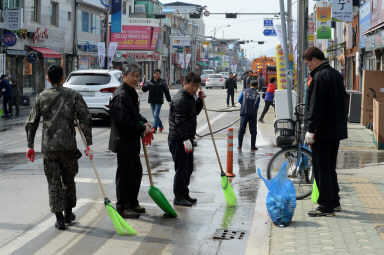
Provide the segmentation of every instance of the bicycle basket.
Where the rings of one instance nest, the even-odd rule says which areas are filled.
[[[275,121],[274,126],[276,141],[277,146],[281,147],[284,146],[292,145],[295,140],[295,123],[293,120],[289,119],[280,119]]]

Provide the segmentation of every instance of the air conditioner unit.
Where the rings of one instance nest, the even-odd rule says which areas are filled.
[[[146,13],[145,10],[145,5],[135,5],[135,13],[140,14]]]

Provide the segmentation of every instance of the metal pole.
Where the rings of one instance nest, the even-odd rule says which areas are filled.
[[[108,2],[108,4],[106,18],[106,23],[107,29],[105,41],[105,53],[106,51],[105,60],[105,69],[108,69],[108,64],[109,60],[108,56],[109,50],[109,42],[110,30],[109,19],[109,15],[111,4],[112,1],[110,0]]]
[[[288,20],[287,24],[288,24],[288,40],[289,54],[289,58],[293,53],[292,30],[292,0],[287,0],[287,4]]]
[[[284,0],[280,0],[280,4],[281,22],[283,37],[283,42],[284,60],[287,77],[287,95],[288,99],[289,117],[291,119],[293,119],[292,98],[292,93],[291,89],[292,81],[292,75],[290,71],[289,60],[288,48],[287,41],[287,33],[286,24],[285,13]]]
[[[76,0],[74,6],[74,16],[73,14],[74,21],[73,41],[73,64],[72,62],[74,69],[78,69],[79,65],[79,62],[77,58],[78,57],[77,42],[77,22],[78,24],[77,15],[78,1]],[[68,74],[73,70],[67,70]],[[75,65],[76,62],[76,67]]]
[[[308,25],[307,20],[308,4],[308,0],[300,0],[297,7],[298,19],[297,17],[298,23],[298,46],[297,71],[297,104],[304,103],[304,94],[306,86],[306,68],[303,59],[304,52],[307,47],[307,29]]]

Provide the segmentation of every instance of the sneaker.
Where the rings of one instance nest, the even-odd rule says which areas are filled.
[[[229,106],[231,105],[227,104],[227,108],[231,107]]]
[[[175,198],[174,200],[174,204],[177,205],[182,206],[191,207],[193,204],[185,198]]]
[[[73,220],[74,221],[76,218],[76,217],[74,213],[70,211],[71,212],[65,212],[64,217],[66,225],[67,224],[71,224]]]
[[[146,211],[144,207],[141,207],[139,204],[134,207],[131,207],[132,210],[137,213],[145,213]]]
[[[124,218],[134,218],[136,219],[140,217],[140,214],[135,212],[131,209],[125,208],[127,209],[125,209],[122,211],[118,211],[120,215]]]
[[[254,152],[258,150],[258,148],[256,147],[252,148],[251,147],[251,152]]]
[[[320,209],[314,209],[316,210],[309,211],[308,214],[310,217],[315,217],[330,216],[335,216],[335,213],[333,212],[325,212],[318,210]]]
[[[232,107],[236,107],[236,105],[234,104],[232,104]]]
[[[156,129],[154,128],[152,128],[151,132],[152,130],[152,133],[156,134]]]
[[[165,128],[159,128],[159,132],[162,133],[164,129]]]
[[[340,212],[342,210],[341,206],[336,206],[338,207],[334,207],[334,212]]]
[[[60,213],[55,213],[57,221],[56,220],[55,227],[60,230],[64,230],[66,229],[64,217],[62,212],[58,212]]]

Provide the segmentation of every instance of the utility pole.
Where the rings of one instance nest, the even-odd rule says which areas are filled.
[[[292,93],[291,89],[292,85],[292,75],[290,71],[289,64],[289,57],[287,41],[287,36],[286,21],[284,4],[284,0],[280,0],[280,4],[281,22],[283,37],[283,42],[284,60],[287,77],[287,94],[288,100],[289,118],[293,120],[293,114]]]
[[[73,37],[73,63],[72,61],[73,67],[71,68],[78,69],[78,62],[79,62],[77,58],[77,37],[77,24],[78,20],[77,19],[77,14],[78,2],[79,1],[75,0],[74,8],[74,12],[73,19],[74,17]],[[69,74],[71,70],[67,70],[67,74]]]
[[[306,76],[307,70],[304,63],[303,58],[304,52],[308,45],[307,39],[307,35],[308,21],[307,23],[308,15],[308,0],[300,0],[297,4],[297,8],[298,18],[297,16],[298,24],[298,43],[297,74],[297,104],[305,103],[304,98],[306,87]]]
[[[108,55],[109,51],[109,41],[110,31],[109,18],[109,14],[111,6],[111,0],[109,0],[108,3],[107,11],[106,16],[106,23],[107,29],[106,29],[105,46],[105,53],[106,51],[105,60],[105,69],[108,69],[108,65],[109,59]]]
[[[287,24],[288,26],[288,40],[289,54],[289,58],[293,53],[293,49],[292,32],[293,25],[292,18],[292,0],[287,0],[287,4],[288,20]]]

